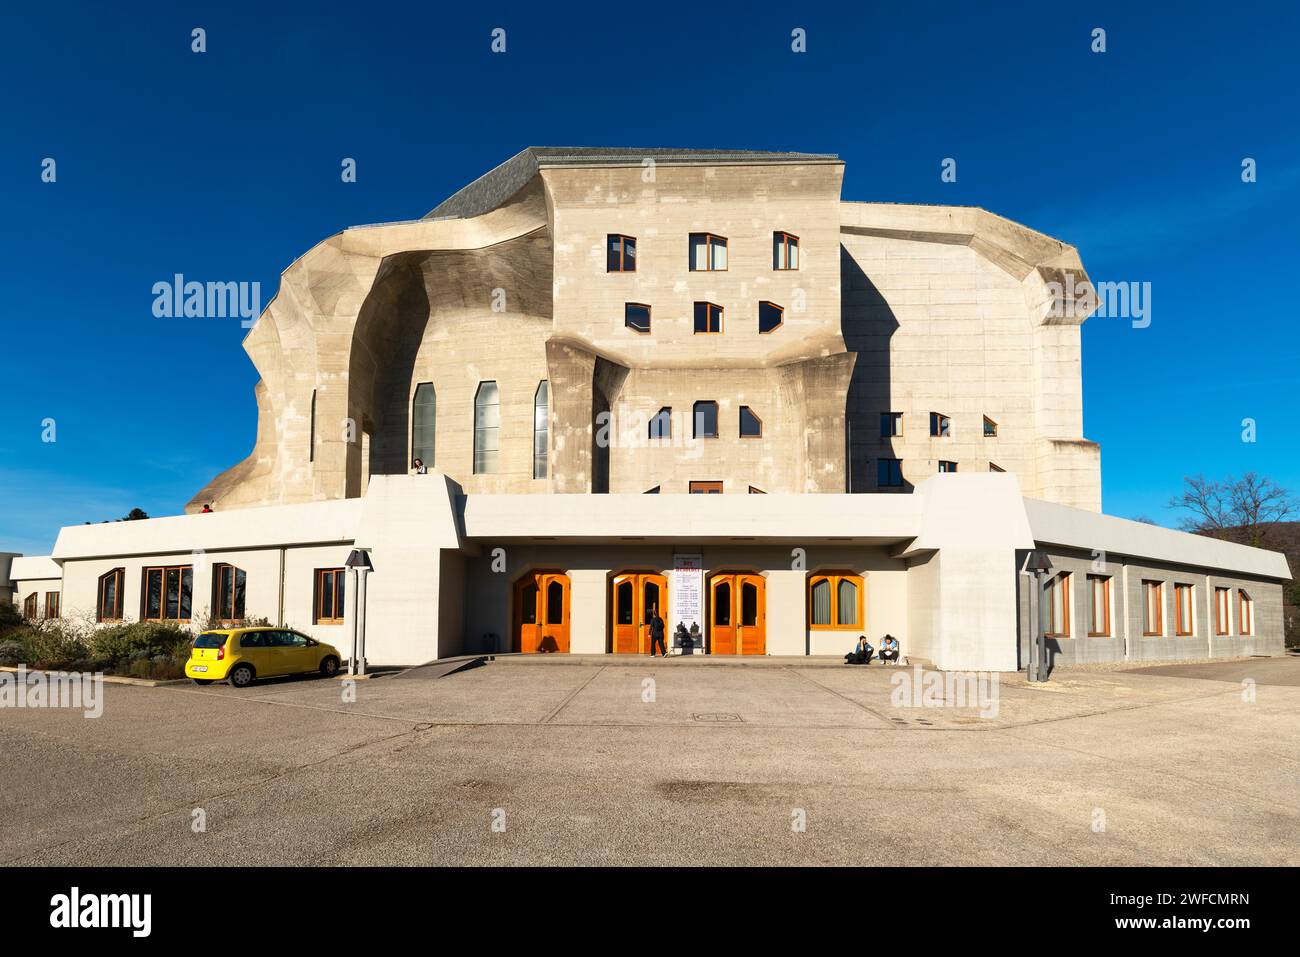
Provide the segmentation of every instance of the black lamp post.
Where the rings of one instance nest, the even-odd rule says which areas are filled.
[[[1034,625],[1033,638],[1027,666],[1027,680],[1031,682],[1044,682],[1048,680],[1048,670],[1046,658],[1046,636],[1043,624],[1042,604],[1044,579],[1053,570],[1046,552],[1036,549],[1029,554],[1024,570],[1034,572],[1036,586],[1031,609]],[[1037,662],[1034,661],[1033,645],[1037,646]]]

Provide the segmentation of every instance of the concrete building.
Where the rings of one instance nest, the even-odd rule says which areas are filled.
[[[294,261],[244,345],[259,372],[257,437],[252,453],[197,493],[184,516],[62,529],[51,557],[14,562],[22,597],[58,584],[66,614],[190,622],[267,617],[346,647],[352,609],[343,562],[351,547],[371,548],[368,657],[380,663],[414,663],[470,651],[645,652],[647,609],[698,633],[692,654],[843,654],[858,634],[899,636],[905,652],[946,668],[1008,670],[1018,667],[1031,631],[1024,557],[1034,547],[1050,552],[1056,572],[1041,603],[1055,653],[1071,661],[1282,653],[1282,555],[1102,516],[1099,447],[1083,436],[1080,341],[1087,277],[1075,248],[980,209],[842,201],[843,162],[830,155],[717,151],[531,148],[479,178],[417,221],[347,228]]]

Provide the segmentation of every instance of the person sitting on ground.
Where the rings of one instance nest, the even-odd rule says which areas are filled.
[[[427,469],[421,458],[415,458],[413,464],[414,473],[421,475],[427,474]]]
[[[878,656],[883,664],[898,664],[900,654],[898,641],[894,636],[887,634],[882,641]]]
[[[846,663],[853,664],[868,664],[872,655],[874,650],[868,641],[865,635],[861,635],[857,644],[853,650],[845,656]]]

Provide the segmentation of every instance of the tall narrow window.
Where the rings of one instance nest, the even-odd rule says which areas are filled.
[[[812,575],[809,580],[809,626],[814,629],[864,629],[864,582],[861,576],[845,573]]]
[[[1050,637],[1070,637],[1070,573],[1062,572],[1052,578],[1045,584],[1042,597],[1043,626],[1045,634]]]
[[[1217,636],[1228,636],[1231,630],[1230,589],[1226,587],[1216,587],[1215,592],[1216,603],[1215,632]]]
[[[694,334],[718,334],[722,332],[723,310],[721,306],[708,302],[694,302]]]
[[[1243,589],[1238,589],[1239,635],[1246,636],[1253,634],[1253,601],[1247,592]]]
[[[314,462],[315,437],[316,433],[316,415],[317,393],[314,389],[311,396],[310,411],[309,450],[309,462]]]
[[[784,308],[776,304],[768,301],[759,301],[759,334],[771,333],[783,324]]]
[[[1088,631],[1089,637],[1109,637],[1111,633],[1110,620],[1110,576],[1089,575],[1090,601]]]
[[[878,463],[878,470],[877,481],[878,487],[901,487],[903,483],[901,468],[901,460],[890,458],[879,458]]]
[[[998,433],[998,426],[996,422],[987,416],[983,416],[983,433],[984,437],[996,437]]]
[[[229,564],[221,563],[213,566],[213,598],[212,605],[214,617],[225,622],[241,621],[245,618],[246,571]]]
[[[773,243],[773,270],[797,270],[799,266],[799,241],[798,237],[782,231],[774,232]]]
[[[672,437],[672,407],[663,407],[649,420],[648,437],[652,439],[667,439]]]
[[[727,239],[710,233],[693,233],[689,235],[690,254],[689,267],[690,271],[722,271],[727,269]]]
[[[713,401],[701,401],[694,404],[694,423],[693,438],[718,438],[718,404]]]
[[[549,430],[548,420],[549,392],[547,380],[541,380],[535,394],[534,411],[533,479],[543,479],[547,477],[548,452],[549,448],[548,438]]]
[[[24,599],[23,608],[23,616],[31,621],[37,619],[38,605],[38,594],[35,591]]]
[[[418,458],[426,468],[433,468],[435,460],[436,410],[436,393],[431,381],[418,384],[415,390],[412,407],[412,421],[411,462]]]
[[[142,575],[142,619],[161,621],[187,621],[191,618],[193,573],[192,566],[146,567]]]
[[[1144,580],[1142,584],[1144,624],[1143,635],[1147,637],[1157,637],[1163,635],[1163,583],[1156,581]]]
[[[897,412],[886,412],[880,414],[880,435],[882,438],[895,437],[903,436],[903,413]]]
[[[1175,607],[1175,635],[1181,637],[1191,636],[1193,632],[1193,586],[1189,584],[1176,583],[1174,587]]]
[[[101,622],[122,620],[122,614],[125,572],[121,567],[110,571],[99,578],[97,596],[97,620]]]
[[[625,303],[625,326],[638,333],[647,334],[651,332],[651,307],[645,304],[637,303]]]
[[[343,624],[345,615],[346,568],[325,568],[315,570],[315,578],[314,623],[319,624]]]
[[[475,398],[475,418],[473,464],[473,474],[490,474],[496,472],[498,463],[500,415],[498,387],[496,381],[485,381],[480,383]]]
[[[763,431],[761,419],[747,406],[741,406],[739,414],[739,437],[744,438],[761,438]]]
[[[941,413],[935,412],[931,412],[930,417],[930,435],[933,437],[949,437],[951,433],[950,417]]]
[[[44,617],[48,619],[56,619],[60,617],[60,593],[56,591],[45,592]]]
[[[607,272],[636,272],[636,238],[618,234],[609,234],[607,238]]]

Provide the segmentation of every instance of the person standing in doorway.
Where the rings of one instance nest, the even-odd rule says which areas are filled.
[[[651,644],[650,656],[654,657],[656,644],[660,649],[664,658],[668,656],[665,640],[665,624],[657,610],[657,606],[652,606],[650,614],[649,625]]]

